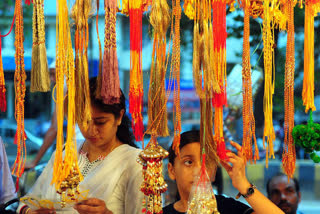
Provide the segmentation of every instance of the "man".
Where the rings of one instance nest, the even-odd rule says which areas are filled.
[[[301,196],[299,184],[298,180],[296,178],[290,179],[288,184],[288,176],[282,173],[279,173],[269,179],[266,186],[268,198],[274,203],[283,211],[287,214],[302,214],[301,212],[297,211],[298,205],[301,200]]]

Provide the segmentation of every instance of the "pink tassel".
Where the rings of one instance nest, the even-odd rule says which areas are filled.
[[[117,1],[115,0],[105,0],[105,9],[106,13],[105,28],[105,43],[103,60],[102,83],[101,92],[101,96],[105,104],[114,104],[120,102],[120,84],[119,77],[117,53],[116,44],[116,23]]]

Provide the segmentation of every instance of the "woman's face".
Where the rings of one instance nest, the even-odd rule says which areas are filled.
[[[104,146],[111,145],[116,142],[116,134],[118,127],[121,123],[122,117],[124,112],[122,109],[118,118],[114,118],[116,117],[111,113],[106,113],[102,111],[94,106],[91,106],[92,112],[92,118],[90,122],[88,124],[88,128],[87,130],[80,126],[79,127],[81,131],[87,142],[96,146],[101,147],[99,146]]]

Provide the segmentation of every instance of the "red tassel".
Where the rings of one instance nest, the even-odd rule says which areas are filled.
[[[214,108],[219,108],[225,106],[227,106],[227,99],[226,88],[222,89],[221,88],[221,93],[214,93],[212,100],[212,104]]]
[[[3,112],[5,112],[7,108],[6,98],[6,94],[5,91],[6,93],[5,85],[0,85],[0,110]]]
[[[25,0],[25,4],[30,5],[32,1],[33,4],[33,1],[29,0]]]
[[[16,183],[15,187],[16,191],[15,192],[17,193],[19,189],[19,177],[16,177]]]
[[[217,144],[217,151],[218,155],[221,160],[226,160],[227,158],[226,152],[227,154],[227,152],[224,140],[219,140]]]

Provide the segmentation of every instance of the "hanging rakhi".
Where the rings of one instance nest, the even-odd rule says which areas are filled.
[[[155,135],[156,136],[168,136],[169,134],[167,123],[167,106],[166,108],[167,99],[165,91],[165,74],[167,69],[166,52],[166,33],[170,22],[169,7],[166,0],[153,0],[150,16],[150,22],[153,27],[154,31],[154,37],[152,59],[150,75],[150,81],[148,97],[148,127],[146,133]]]
[[[129,111],[132,116],[132,122],[133,132],[135,136],[136,141],[143,141],[143,132],[144,130],[142,113],[143,109],[143,84],[142,61],[142,22],[143,8],[143,4],[142,0],[137,0],[135,1],[128,1],[129,14],[130,24],[130,75],[129,98]]]
[[[17,0],[15,7],[15,44],[16,50],[15,57],[15,61],[16,67],[14,76],[15,96],[15,116],[17,123],[17,128],[14,140],[14,142],[17,146],[17,156],[13,168],[12,173],[17,177],[16,188],[18,190],[18,183],[19,179],[24,171],[24,167],[26,158],[26,147],[25,142],[27,137],[24,130],[24,102],[26,87],[25,83],[26,75],[24,65],[24,52],[23,39],[24,41],[23,34],[23,12],[22,7],[21,0]]]
[[[275,139],[275,133],[273,125],[273,99],[274,89],[275,73],[273,64],[274,60],[274,26],[273,21],[272,10],[275,6],[276,2],[275,0],[267,0],[263,2],[263,12],[256,14],[259,15],[263,14],[263,40],[264,48],[263,46],[264,58],[264,71],[265,75],[264,94],[264,117],[265,115],[264,127],[263,142],[265,148],[265,140],[266,142],[266,167],[268,167],[268,159],[272,157],[274,159],[273,143]]]
[[[139,155],[137,160],[143,167],[143,182],[141,186],[141,190],[148,198],[147,202],[144,201],[145,207],[142,212],[149,214],[162,214],[162,204],[161,193],[164,193],[167,189],[167,185],[164,180],[162,172],[163,163],[163,159],[168,156],[168,152],[165,150],[158,144],[154,135],[152,135],[149,143],[143,151]]]
[[[227,106],[226,83],[227,85],[226,78],[226,40],[227,36],[226,27],[226,0],[212,0],[212,4],[213,14],[212,18],[213,32],[213,59],[214,72],[220,91],[220,92],[214,94],[212,99],[213,107],[215,108],[214,125],[214,139],[217,145],[218,156],[222,159],[226,159],[226,151],[224,138],[223,133],[223,106]]]
[[[103,67],[101,77],[97,78],[102,80],[102,83],[97,85],[100,86],[101,84],[101,96],[105,104],[112,104],[120,102],[120,82],[119,77],[118,64],[116,44],[116,22],[117,4],[117,0],[105,0],[105,35],[104,46]]]
[[[242,83],[243,105],[242,113],[243,117],[243,140],[242,145],[243,151],[247,161],[254,162],[259,159],[259,151],[257,145],[255,133],[255,120],[253,112],[252,89],[251,73],[250,52],[250,39],[249,41],[250,33],[250,15],[253,11],[250,4],[250,1],[243,1],[241,5],[244,11],[244,26],[243,39],[242,70]],[[252,149],[252,138],[254,141],[254,155]]]
[[[76,0],[72,12],[72,16],[75,22],[76,29],[75,34],[75,67],[76,71],[75,76],[75,86],[77,89],[75,93],[75,101],[77,106],[76,111],[76,122],[85,129],[87,129],[87,125],[91,118],[90,101],[89,83],[89,79],[88,60],[87,53],[89,34],[89,30],[88,23],[89,15],[91,11],[92,0]]]
[[[294,81],[295,59],[294,22],[294,7],[295,5],[294,0],[288,0],[286,3],[288,21],[287,40],[286,56],[284,90],[284,106],[285,110],[284,127],[285,135],[284,140],[283,161],[282,159],[284,171],[287,174],[289,178],[293,177],[295,169],[296,155],[295,148],[292,135],[292,131],[294,127]]]
[[[31,81],[30,92],[45,92],[50,91],[50,80],[49,75],[47,58],[45,42],[45,26],[44,13],[43,4],[44,0],[33,0],[33,39],[32,54],[31,77]]]
[[[61,206],[64,207],[66,203],[76,201],[81,193],[79,192],[78,185],[82,179],[82,176],[79,169],[77,158],[76,143],[74,139],[75,131],[74,129],[75,125],[75,79],[74,58],[72,46],[68,15],[68,9],[66,0],[58,0],[58,6],[57,29],[56,36],[57,40],[56,59],[56,91],[57,99],[56,97],[57,125],[57,133],[56,150],[54,163],[52,183],[54,184],[57,191],[61,196]],[[67,137],[64,149],[64,159],[62,154],[63,148],[63,129],[64,107],[64,76],[66,76],[68,91],[67,100],[68,98],[68,105],[67,116],[68,120],[67,131]]]
[[[171,62],[171,69],[173,78],[174,90],[173,94],[174,100],[173,111],[174,131],[173,148],[178,156],[180,152],[179,149],[180,142],[181,122],[181,116],[180,93],[180,27],[181,13],[181,9],[180,0],[172,0],[172,15],[171,30],[171,34],[173,37],[173,42]]]
[[[212,31],[213,33],[211,18],[211,1],[201,1],[197,0],[195,1],[185,1],[184,8],[184,12],[190,19],[194,19],[193,53],[193,79],[197,95],[200,97],[200,102],[201,106],[206,105],[206,107],[201,107],[201,118],[200,124],[203,130],[208,130],[205,137],[209,140],[205,140],[206,144],[205,145],[207,154],[216,153],[215,145],[216,143],[213,139],[212,106],[212,102],[206,102],[206,99],[212,99],[214,93],[219,93],[220,89],[214,73],[214,53],[213,38]]]
[[[305,30],[304,49],[304,74],[303,85],[302,96],[303,104],[305,107],[306,114],[309,110],[313,111],[317,110],[314,104],[314,18],[320,10],[320,1],[312,0],[305,0]]]

